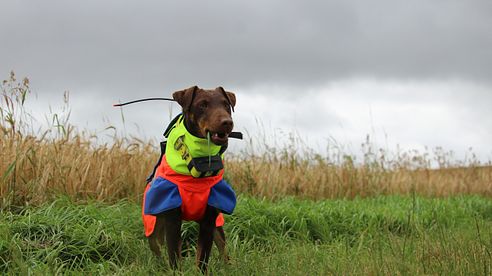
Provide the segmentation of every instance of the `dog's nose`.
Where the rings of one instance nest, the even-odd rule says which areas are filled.
[[[233,122],[232,119],[224,118],[226,119],[222,119],[221,124],[221,126],[225,128],[230,129],[232,130],[233,126]]]

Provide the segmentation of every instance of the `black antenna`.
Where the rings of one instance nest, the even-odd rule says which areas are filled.
[[[175,101],[174,99],[168,98],[144,98],[146,99],[141,99],[127,102],[123,103],[113,104],[113,107],[119,107],[135,103],[147,101],[155,101],[159,100],[166,101]]]

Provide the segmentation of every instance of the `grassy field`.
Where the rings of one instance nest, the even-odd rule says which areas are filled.
[[[360,160],[337,149],[336,145],[324,155],[314,152],[293,136],[290,144],[273,146],[266,144],[261,138],[249,137],[247,149],[241,153],[227,156],[225,177],[239,194],[239,202],[234,215],[226,219],[226,233],[232,262],[228,265],[219,262],[215,250],[210,269],[217,275],[261,275],[392,274],[490,275],[492,258],[492,165],[476,159],[472,152],[466,160],[455,160],[452,153],[439,148],[423,152],[412,151],[395,153],[376,148],[367,140],[362,149],[364,158]],[[27,79],[17,80],[13,73],[1,84],[0,111],[0,269],[1,274],[47,274],[70,273],[146,275],[166,272],[167,266],[152,256],[143,235],[139,206],[146,178],[158,156],[157,143],[114,136],[111,142],[102,143],[96,135],[76,130],[63,114],[50,114],[50,127],[34,130],[32,115],[24,108],[31,89]],[[198,274],[194,266],[196,226],[187,223],[182,234],[185,240],[184,260],[181,272],[185,275]]]
[[[385,196],[368,199],[311,201],[287,198],[275,202],[242,196],[234,215],[226,218],[226,230],[229,250],[232,260],[229,265],[221,263],[214,248],[210,270],[217,275],[345,275],[350,274],[365,275],[386,274],[489,275],[492,271],[492,201],[476,196],[465,196],[442,199],[434,199],[418,197]],[[140,208],[137,204],[125,201],[110,205],[94,202],[75,204],[67,198],[62,198],[35,208],[26,208],[17,213],[3,211],[0,215],[0,272],[10,274],[47,274],[75,272],[94,274],[154,274],[168,271],[166,265],[152,256],[145,240],[140,219]],[[196,234],[196,224],[187,223],[183,232],[187,247],[181,272],[185,275],[199,274],[194,265],[194,238]]]

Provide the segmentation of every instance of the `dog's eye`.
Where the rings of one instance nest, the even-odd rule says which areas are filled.
[[[205,102],[203,102],[199,105],[200,109],[205,110],[208,106],[209,105]]]
[[[230,107],[229,103],[224,101],[223,104],[223,105],[228,111],[230,108]]]

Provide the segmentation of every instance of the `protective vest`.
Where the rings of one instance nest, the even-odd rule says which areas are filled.
[[[232,214],[236,204],[236,197],[234,192],[227,182],[223,179],[223,165],[221,157],[227,146],[218,146],[204,139],[193,136],[185,129],[183,116],[179,115],[173,119],[163,135],[169,139],[161,144],[161,155],[152,173],[147,179],[147,186],[144,193],[142,214],[146,236],[150,236],[154,229],[156,220],[155,215],[170,209],[181,207],[182,219],[198,221],[203,217],[206,205],[210,205],[227,214]],[[216,226],[223,226],[224,220],[220,213],[216,221]],[[242,139],[242,133],[235,133],[230,137]]]
[[[184,123],[184,118],[181,114],[178,118],[175,124],[164,134],[169,136],[168,137],[166,148],[166,160],[170,167],[177,173],[184,175],[190,175],[197,178],[200,177],[206,177],[218,175],[223,168],[223,165],[221,156],[226,149],[226,146],[218,146],[205,139],[197,137],[188,132]]]

